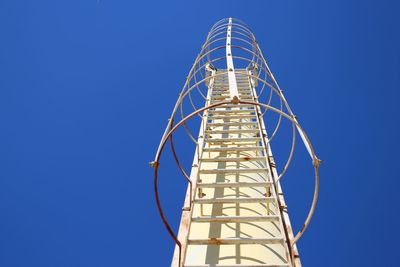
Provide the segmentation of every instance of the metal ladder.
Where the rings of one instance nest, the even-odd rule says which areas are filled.
[[[292,266],[288,242],[280,206],[271,170],[274,166],[270,163],[262,127],[258,106],[238,103],[220,106],[207,110],[204,114],[204,146],[199,157],[197,180],[195,184],[196,195],[193,200],[185,251],[183,267],[230,267],[241,266],[245,267]],[[225,100],[230,101],[228,70],[218,70],[223,75],[216,75],[209,88],[207,103],[209,105]],[[235,73],[238,93],[241,100],[258,102],[256,97],[246,69],[236,69]],[[198,262],[204,262],[199,266]]]

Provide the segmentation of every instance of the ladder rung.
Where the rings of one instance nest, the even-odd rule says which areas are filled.
[[[266,168],[240,168],[236,169],[201,169],[199,172],[199,173],[204,174],[211,174],[230,173],[263,173],[267,172],[268,174],[268,169]]]
[[[225,97],[226,98],[230,97],[230,93],[229,91],[223,92],[222,91],[220,92],[211,94],[211,99],[221,98]],[[252,99],[253,95],[249,92],[245,92],[241,91],[240,93],[239,91],[239,97],[251,97]]]
[[[283,243],[284,239],[280,237],[272,237],[270,238],[222,238],[200,239],[190,239],[189,238],[188,243],[192,245],[210,245],[214,244],[214,245],[235,244],[278,244]]]
[[[244,137],[242,138],[222,138],[206,139],[205,142],[211,143],[215,143],[232,142],[252,142],[261,141],[261,138],[257,137]]]
[[[226,147],[208,148],[204,148],[203,152],[217,152],[234,151],[262,151],[264,148],[261,146],[256,146],[258,147],[251,146],[253,147]]]
[[[218,94],[211,94],[211,99],[215,99],[213,100],[220,98],[225,98],[230,97],[230,93],[220,93]],[[247,93],[239,93],[239,96],[242,97],[252,97],[251,93],[249,92]]]
[[[234,113],[255,113],[255,110],[253,109],[245,109],[239,110],[235,109],[237,110],[209,110],[208,114],[225,114],[229,113],[227,114]]]
[[[226,104],[219,106],[212,109],[219,108],[245,108],[243,107],[250,108],[254,108],[254,105],[250,104]],[[248,110],[250,110],[249,108]]]
[[[213,96],[211,97],[211,101],[215,101],[213,102],[224,100],[231,97],[228,95],[224,96]],[[239,95],[239,99],[250,100],[254,99],[253,98],[253,97],[247,95],[243,96],[245,95]]]
[[[248,81],[248,77],[240,77],[236,76],[236,80],[237,82],[246,83],[248,84],[249,83]],[[229,79],[225,80],[220,80],[216,79],[214,83],[219,84],[230,84],[228,83]]]
[[[213,89],[222,88],[229,88],[229,84],[228,82],[224,83],[226,82],[214,82],[213,87]],[[245,83],[240,83],[240,85],[244,85],[242,86],[246,88],[249,89],[249,83],[243,84]]]
[[[237,115],[219,116],[208,116],[208,119],[211,120],[221,120],[228,119],[226,120],[241,119],[255,119],[257,118],[256,114],[251,114],[253,115],[244,114],[246,115]]]
[[[223,203],[263,203],[267,202],[271,203],[275,201],[275,197],[263,197],[253,198],[249,197],[243,198],[245,197],[236,198],[232,198],[226,197],[228,198],[202,198],[194,199],[193,202],[195,203],[204,204]]]
[[[209,127],[213,127],[230,126],[245,126],[254,125],[258,125],[258,122],[228,122],[224,123],[207,123],[206,126]]]
[[[223,91],[221,92],[228,92],[229,90],[229,84],[214,84],[213,88],[212,86],[213,92],[212,90],[213,94],[215,92]],[[238,85],[238,89],[240,90],[243,90],[250,91],[250,88],[248,84],[246,85],[241,86],[239,87]]]
[[[234,222],[247,222],[268,221],[279,221],[279,218],[280,219],[278,215],[269,215],[265,216],[206,216],[194,217],[192,218],[192,222],[221,222],[225,223]]]
[[[272,183],[268,182],[218,182],[216,183],[199,183],[198,182],[197,187],[202,188],[220,188],[239,187],[270,187]]]
[[[236,115],[220,116],[208,116],[209,121],[210,120],[214,120],[221,119],[221,120],[226,119],[255,119],[258,117],[255,114],[251,115],[247,115],[247,114],[245,115]]]
[[[213,94],[212,92],[211,97],[216,97],[225,96],[229,97],[230,95],[230,94],[229,90],[225,91],[213,91]],[[238,93],[242,96],[252,96],[251,92],[249,91],[251,90],[247,90],[245,93],[244,90],[241,90],[243,91]]]
[[[218,103],[222,101],[225,101],[230,100],[230,97],[225,97],[227,98],[215,99],[211,99],[210,104],[213,104]],[[239,95],[239,100],[248,101],[253,101],[253,98],[248,98],[240,97]],[[223,106],[222,106],[220,107],[225,107]]]
[[[237,134],[254,133],[258,133],[259,131],[258,127],[253,129],[236,129],[218,130],[205,130],[206,133],[211,134]]]
[[[192,265],[186,265],[185,263],[184,267],[290,267],[290,265],[288,264],[210,264]]]
[[[200,159],[204,162],[240,162],[253,161],[257,161],[266,160],[266,158],[264,157],[257,157],[253,156],[255,157],[226,157],[210,158],[206,158]]]
[[[220,91],[229,91],[229,83],[214,83],[213,86],[213,92]],[[245,88],[240,88],[240,90],[243,90],[250,91],[249,85],[247,84],[243,86]],[[219,90],[214,90],[217,89]]]
[[[225,86],[223,87],[213,87],[213,90],[211,95],[225,94],[229,94],[229,86]],[[251,90],[248,88],[247,87],[243,88],[238,87],[238,90],[239,94],[242,94],[247,93],[245,94],[251,95]]]

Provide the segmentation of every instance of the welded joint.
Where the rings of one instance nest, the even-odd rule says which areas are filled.
[[[231,101],[232,104],[239,104],[240,102],[239,98],[236,96],[234,96]]]
[[[150,167],[151,167],[155,169],[157,169],[159,166],[159,162],[155,161],[150,161],[152,162],[149,162]]]
[[[313,161],[313,165],[315,168],[319,168],[320,164],[321,166],[322,161],[323,160],[321,160],[315,156],[314,157]]]

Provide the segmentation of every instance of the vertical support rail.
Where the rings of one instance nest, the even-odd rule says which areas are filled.
[[[239,95],[237,87],[237,84],[235,72],[233,61],[232,51],[231,50],[231,46],[232,22],[232,18],[229,18],[228,27],[227,27],[226,48],[226,57],[228,74],[229,88],[230,95],[231,101],[235,104],[237,104],[239,99]]]
[[[274,192],[277,198],[277,202],[279,206],[277,208],[283,221],[280,221],[280,226],[282,233],[284,233],[287,241],[285,245],[288,251],[287,259],[293,267],[302,267],[300,260],[298,256],[297,246],[292,246],[291,240],[293,240],[293,233],[292,228],[288,214],[284,211],[283,207],[286,207],[286,205],[280,183],[275,180],[279,177],[276,168],[269,140],[268,135],[264,121],[262,117],[261,106],[255,106],[257,117],[257,121],[259,125],[263,144],[264,144],[264,152],[268,160],[266,164],[268,167],[273,183]],[[254,84],[255,84],[253,74],[250,69],[248,74],[250,87],[254,98],[254,102],[258,102],[257,95]]]
[[[193,197],[195,196],[197,189],[197,184],[199,176],[199,173],[204,146],[204,142],[206,138],[205,128],[207,123],[208,111],[207,109],[202,116],[198,137],[198,141],[196,147],[192,168],[190,175],[190,179],[193,184],[193,187],[188,187],[185,198],[184,202],[184,206],[182,209],[182,215],[179,229],[177,239],[181,241],[181,248],[176,244],[173,258],[171,263],[171,267],[183,267],[184,262],[185,260],[187,243],[188,239],[188,234],[190,230],[191,220],[192,215],[193,211],[192,207]],[[206,67],[206,71],[210,73],[207,83],[210,89],[213,86],[216,70],[211,68],[208,64]],[[209,89],[207,93],[205,107],[210,106],[210,96],[211,90]]]

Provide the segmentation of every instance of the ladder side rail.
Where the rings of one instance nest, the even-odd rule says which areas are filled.
[[[204,148],[205,132],[207,121],[207,116],[208,108],[204,112],[199,131],[199,136],[192,165],[192,169],[190,177],[193,184],[192,188],[188,187],[185,199],[184,206],[182,210],[181,226],[178,233],[178,239],[181,240],[181,254],[179,251],[180,247],[175,246],[174,256],[170,267],[179,267],[179,261],[183,267],[185,261],[186,251],[188,239],[188,234],[190,230],[191,221],[193,210],[193,201],[197,188],[197,183],[201,164],[201,160]],[[209,87],[206,100],[205,107],[209,106],[209,99],[211,94],[216,72],[217,71],[213,70],[211,72]],[[179,259],[180,253],[181,255],[181,259]],[[192,195],[193,199],[190,199]]]
[[[261,110],[260,106],[255,106],[256,112],[257,121],[259,126],[260,132],[260,136],[262,139],[264,156],[267,158],[266,165],[269,171],[269,176],[271,177],[273,184],[272,188],[275,196],[277,205],[276,210],[280,213],[281,219],[279,223],[281,234],[284,235],[286,240],[285,245],[286,250],[289,254],[287,258],[288,263],[291,263],[291,255],[290,238],[287,231],[287,224],[285,225],[283,214],[281,207],[281,202],[278,189],[275,184],[275,178],[272,172],[272,167],[269,160],[270,155],[269,152],[270,152],[267,148],[270,143],[265,140],[268,138],[267,135],[265,124],[263,120],[260,116],[261,114]],[[255,89],[252,85],[251,79],[249,75],[248,77],[249,86],[252,92],[255,102],[258,102],[258,98],[256,98],[257,95]],[[250,70],[248,74],[251,74]],[[300,267],[299,265],[295,267]]]

